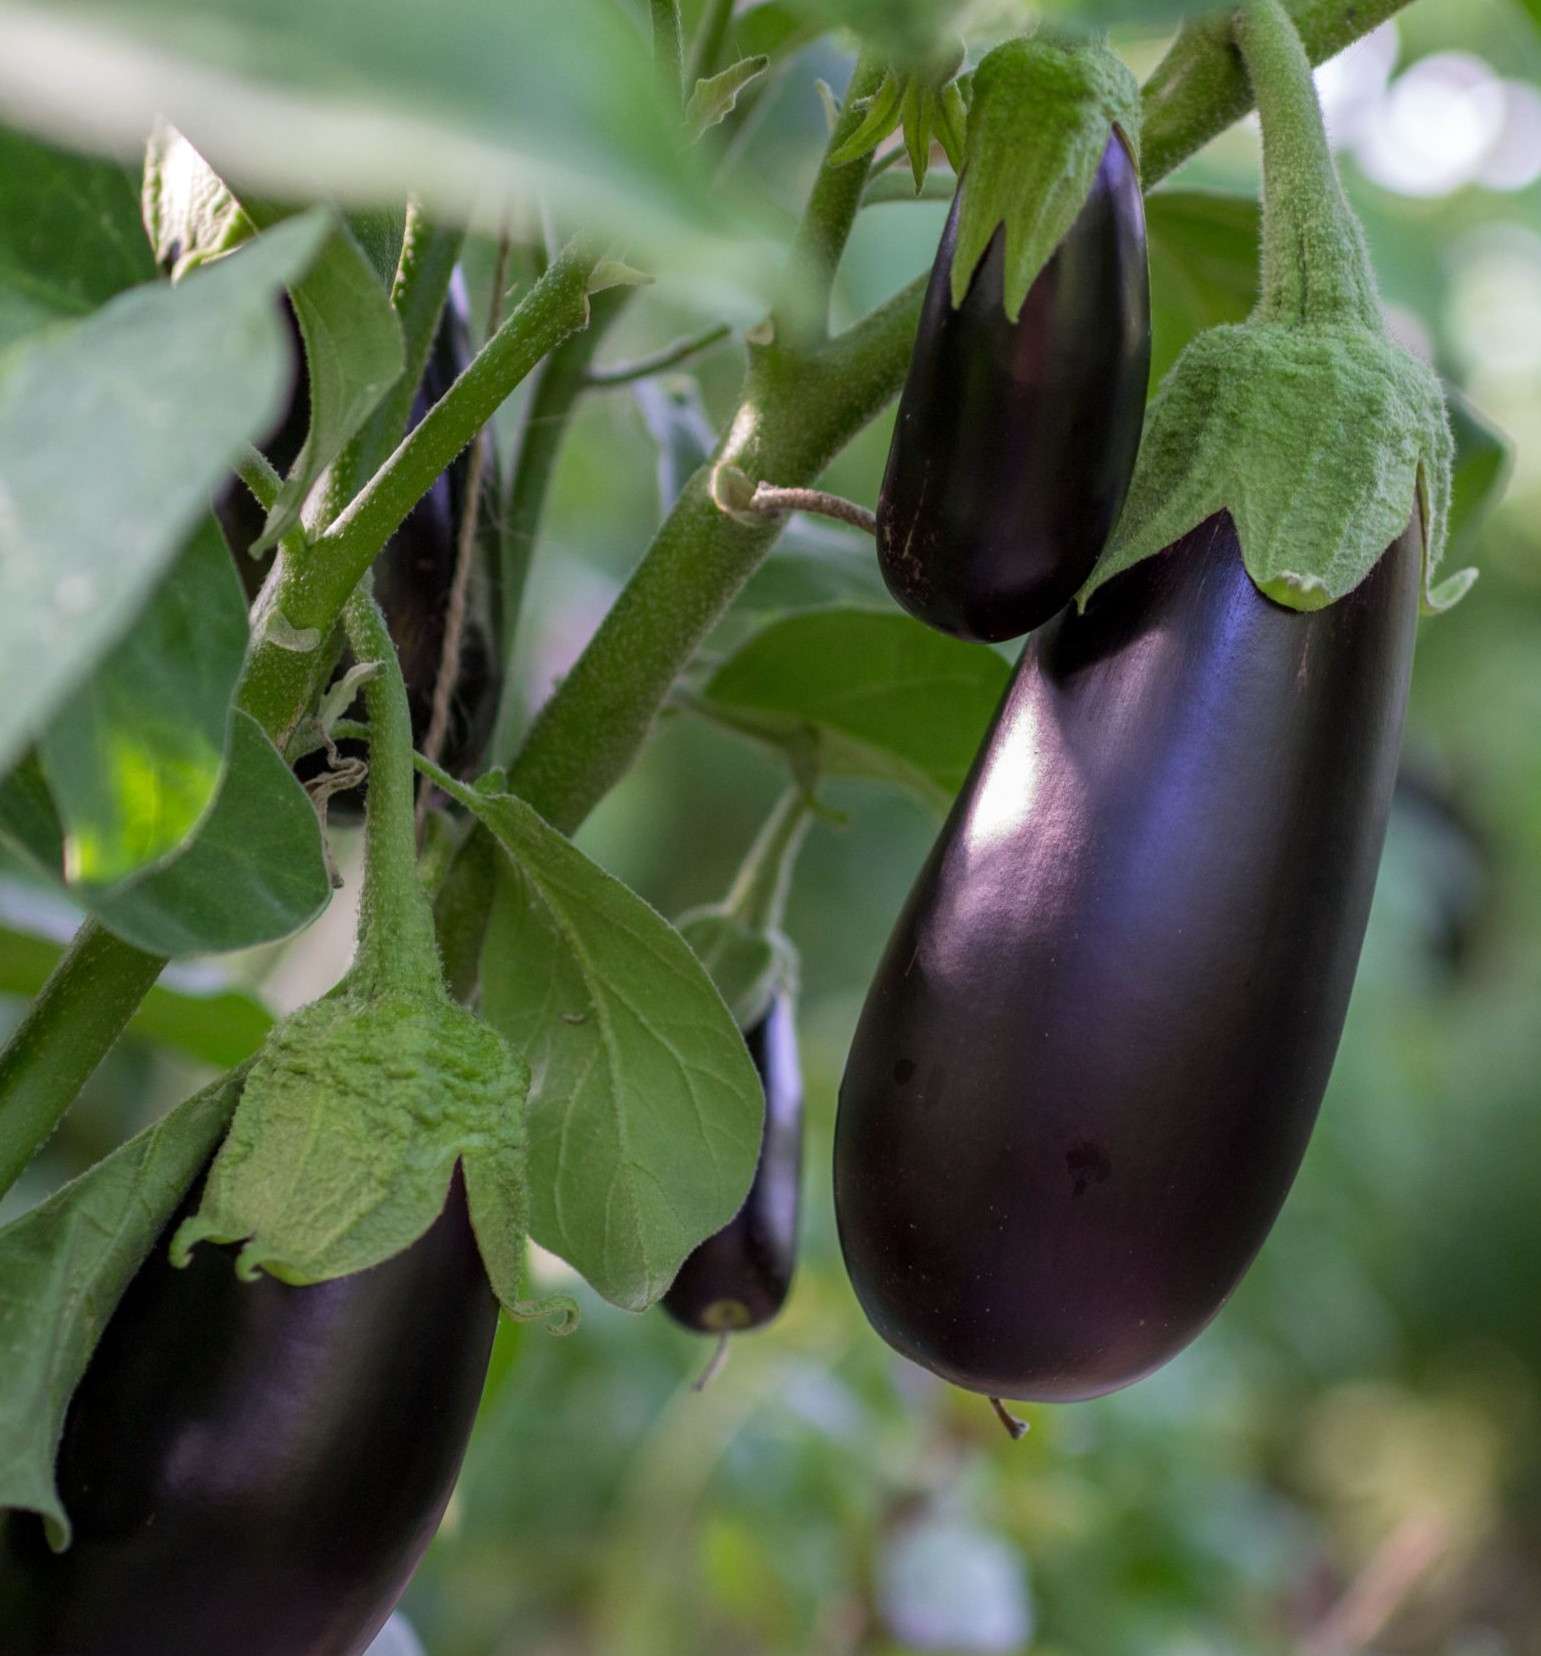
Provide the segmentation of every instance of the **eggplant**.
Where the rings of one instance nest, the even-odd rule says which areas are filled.
[[[877,541],[882,574],[894,598],[920,621],[965,639],[1000,642],[1029,632],[1060,611],[1089,575],[1119,516],[1140,445],[1150,361],[1149,289],[1143,197],[1137,169],[1120,133],[1113,131],[1080,216],[1031,287],[1016,323],[1004,307],[1005,229],[998,230],[958,309],[952,307],[949,284],[963,196],[956,196],[932,270],[877,507]]]
[[[764,1086],[766,1111],[760,1158],[746,1200],[736,1216],[688,1257],[661,1303],[678,1325],[697,1333],[721,1335],[758,1328],[770,1322],[784,1306],[795,1267],[802,1163],[803,1101],[792,1000],[785,992],[777,995],[764,1019],[744,1036]]]
[[[1123,1388],[1165,1363],[1213,1319],[1262,1245],[1298,1170],[1334,1061],[1365,931],[1397,770],[1420,597],[1422,542],[1415,522],[1348,597],[1308,615],[1265,599],[1244,570],[1233,520],[1224,512],[1099,588],[1084,614],[1070,611],[1029,643],[971,773],[899,919],[865,1003],[841,1087],[835,1145],[835,1201],[844,1260],[865,1313],[891,1346],[955,1384],[997,1397],[1068,1402]]]
[[[376,1268],[319,1285],[293,1288],[263,1274],[248,1284],[234,1274],[234,1248],[200,1246],[184,1270],[171,1267],[166,1247],[178,1223],[197,1207],[196,1187],[120,1301],[71,1404],[58,1460],[59,1489],[74,1526],[73,1543],[62,1555],[51,1552],[36,1514],[11,1513],[0,1533],[0,1649],[13,1656],[359,1656],[384,1624],[436,1529],[452,1490],[479,1400],[497,1317],[457,1173],[444,1212],[412,1247]]]

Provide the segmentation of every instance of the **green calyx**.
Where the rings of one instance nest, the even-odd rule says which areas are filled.
[[[915,67],[892,67],[886,72],[876,92],[863,101],[865,108],[862,120],[848,138],[830,154],[831,165],[848,165],[871,152],[895,130],[902,127],[905,147],[917,195],[922,190],[927,175],[933,141],[938,142],[955,170],[962,167],[965,148],[967,109],[963,88],[957,77],[965,58],[961,39],[930,61]]]
[[[577,1309],[568,1298],[532,1303],[522,1295],[528,1214],[525,1131],[529,1070],[497,1032],[451,1000],[443,985],[429,900],[416,872],[410,719],[400,668],[375,602],[365,587],[349,602],[349,640],[360,663],[374,667],[365,682],[371,740],[365,883],[354,968],[334,994],[287,1017],[269,1034],[248,1075],[226,1137],[212,1165],[198,1212],[180,1225],[172,1244],[172,1262],[183,1265],[199,1241],[242,1245],[235,1269],[248,1280],[260,1270],[290,1284],[314,1284],[373,1267],[414,1244],[442,1213],[457,1165],[463,1170],[471,1222],[492,1289],[512,1316],[549,1318],[555,1332],[573,1324]]]
[[[1085,205],[1112,133],[1117,130],[1139,164],[1140,89],[1129,69],[1105,45],[1042,33],[1006,42],[983,58],[972,80],[959,223],[951,274],[952,304],[961,305],[974,274],[999,229],[1005,230],[1004,300],[1008,316],[1015,322],[1031,287]]]
[[[1358,587],[1418,510],[1425,549],[1424,604],[1432,614],[1457,603],[1476,578],[1470,569],[1435,582],[1448,538],[1454,448],[1439,376],[1387,336],[1362,230],[1346,200],[1332,160],[1304,48],[1279,0],[1250,0],[1235,22],[1237,41],[1252,78],[1263,130],[1263,238],[1260,298],[1248,322],[1209,330],[1190,343],[1153,399],[1128,499],[1110,546],[1076,600],[1082,608],[1106,580],[1167,547],[1221,509],[1234,519],[1247,571],[1264,595],[1298,612],[1322,609]]]

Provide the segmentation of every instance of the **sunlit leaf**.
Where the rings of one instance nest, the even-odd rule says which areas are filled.
[[[284,761],[252,718],[239,710],[234,714],[228,770],[214,807],[186,849],[164,866],[145,876],[88,898],[95,913],[113,932],[144,951],[173,957],[228,951],[286,937],[316,917],[331,893],[314,806]]]
[[[243,664],[248,636],[246,602],[218,523],[206,518],[128,632],[60,708],[40,738],[39,754],[66,831],[65,875],[72,882],[109,885],[172,853],[188,837],[212,803],[224,773],[231,698]]]

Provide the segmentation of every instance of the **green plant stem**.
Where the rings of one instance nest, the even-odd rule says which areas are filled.
[[[663,347],[643,357],[609,366],[591,367],[584,382],[588,388],[607,388],[625,385],[658,374],[691,358],[730,336],[732,327],[726,323],[719,323]]]
[[[359,579],[416,503],[535,365],[568,336],[584,327],[588,317],[587,280],[596,255],[572,246],[548,270],[445,394],[398,446],[303,560],[283,559],[264,595],[263,628],[243,682],[240,702],[283,747],[318,688],[313,681],[320,650]],[[311,641],[310,649],[295,648],[294,639]]]
[[[829,158],[861,124],[864,114],[857,101],[875,94],[884,77],[886,66],[876,53],[863,52],[855,67],[791,249],[789,264],[790,299],[774,316],[776,340],[782,349],[809,351],[828,339],[830,300],[839,263],[860,205],[871,164],[870,155],[836,166]]]
[[[1362,231],[1345,198],[1329,146],[1308,59],[1295,28],[1278,0],[1248,0],[1234,26],[1259,109],[1263,146],[1263,224],[1260,299],[1252,315],[1259,322],[1349,322],[1380,332],[1383,322]]]
[[[367,579],[359,583],[347,603],[345,619],[350,646],[359,663],[377,663],[379,669],[366,681],[364,694],[369,717],[369,794],[366,816],[365,875],[353,979],[365,993],[419,992],[438,977],[438,961],[431,905],[417,875],[417,842],[414,812],[411,714],[400,664],[385,621]]]
[[[264,512],[271,511],[282,488],[283,478],[254,444],[248,444],[246,449],[237,457],[234,468],[237,475]]]
[[[682,105],[684,96],[684,48],[678,0],[650,0],[654,62],[666,91],[676,106]]]
[[[1143,89],[1142,162],[1147,188],[1170,173],[1253,107],[1251,86],[1231,37],[1231,15],[1221,14],[1188,22]],[[1319,65],[1402,10],[1410,0],[1291,0],[1288,9],[1311,63]]]
[[[728,27],[733,13],[733,0],[707,0],[696,30],[686,74],[685,89],[687,95],[700,79],[711,76],[718,68]]]
[[[109,933],[95,921],[87,919],[0,1053],[0,1195],[12,1184],[53,1131],[106,1052],[113,1046],[164,968],[166,960],[138,950]]]
[[[748,930],[764,934],[781,929],[797,858],[813,816],[812,802],[804,788],[794,785],[785,790],[763,825],[740,868],[723,905],[730,915]]]
[[[556,464],[576,405],[586,386],[594,355],[606,334],[635,294],[634,288],[615,287],[593,296],[589,327],[571,336],[542,364],[523,415],[500,534],[501,560],[499,583],[500,623],[504,670],[502,690],[489,751],[495,763],[505,763],[515,745],[515,729],[523,714],[517,665],[518,630],[530,572]]]

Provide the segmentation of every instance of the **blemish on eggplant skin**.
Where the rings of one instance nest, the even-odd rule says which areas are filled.
[[[1067,1169],[1073,1185],[1072,1194],[1074,1198],[1081,1198],[1092,1184],[1102,1184],[1111,1177],[1112,1168],[1110,1158],[1101,1146],[1090,1140],[1081,1140],[1072,1145],[1066,1156]]]
[[[893,1069],[893,1078],[896,1084],[902,1086],[907,1084],[914,1076],[916,1069],[915,1062],[907,1058],[901,1058],[895,1062]]]

